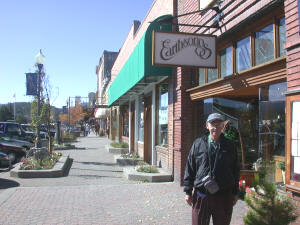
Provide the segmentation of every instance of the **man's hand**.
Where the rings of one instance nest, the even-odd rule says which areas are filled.
[[[192,205],[192,196],[190,195],[185,195],[185,199],[188,205],[189,204],[191,207]]]
[[[233,205],[235,205],[238,200],[238,196],[236,195],[234,195],[233,200]]]

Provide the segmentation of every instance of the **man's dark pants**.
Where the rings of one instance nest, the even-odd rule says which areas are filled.
[[[232,213],[233,207],[233,201],[234,197],[232,193],[226,193],[215,195],[206,195],[202,193],[194,191],[193,196],[192,219],[192,225],[209,225],[211,215],[212,216],[214,225],[229,225],[231,220]]]

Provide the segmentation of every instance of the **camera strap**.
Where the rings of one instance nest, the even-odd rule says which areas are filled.
[[[212,162],[211,143],[210,138],[208,138],[208,150],[209,166],[209,174],[212,178],[214,177],[212,173],[212,170],[213,172],[215,168],[218,155],[218,153],[220,149],[217,149],[215,154],[215,158],[213,167],[212,169],[212,164],[211,160]]]

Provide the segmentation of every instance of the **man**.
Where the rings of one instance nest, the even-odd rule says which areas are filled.
[[[211,215],[212,216],[214,225],[228,225],[230,224],[233,207],[237,201],[237,197],[239,177],[239,163],[236,149],[232,141],[224,137],[223,132],[225,123],[224,118],[220,113],[211,113],[207,119],[206,124],[209,134],[195,140],[190,150],[186,165],[184,179],[184,190],[186,193],[185,199],[188,204],[192,206],[192,225],[209,225]],[[213,190],[209,187],[207,175],[210,177],[215,190]]]

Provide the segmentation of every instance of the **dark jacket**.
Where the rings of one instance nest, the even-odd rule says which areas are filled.
[[[212,171],[219,186],[220,190],[216,194],[224,192],[232,191],[232,193],[236,195],[238,191],[239,175],[240,170],[239,167],[239,163],[236,148],[233,142],[221,135],[220,138],[220,148],[217,154],[216,164],[214,170]],[[184,191],[189,195],[192,193],[193,187],[203,190],[204,189],[202,179],[209,174],[208,136],[204,136],[195,140],[190,150],[186,165],[184,179]]]

